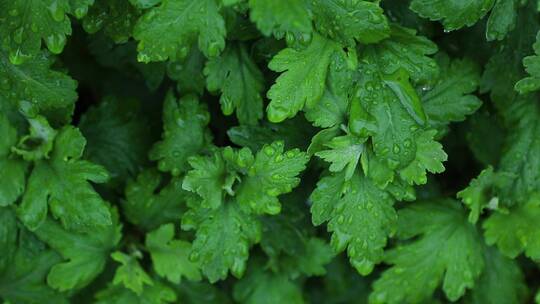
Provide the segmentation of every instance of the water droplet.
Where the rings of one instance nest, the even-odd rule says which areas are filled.
[[[63,7],[59,6],[58,1],[53,1],[49,7],[49,9],[54,20],[58,22],[60,22],[64,20],[65,16],[65,12]]]
[[[15,65],[18,65],[23,63],[24,61],[24,57],[25,57],[22,53],[20,49],[18,49],[14,52],[10,52],[9,57],[10,62]]]
[[[269,156],[270,156],[274,155],[275,151],[275,149],[274,148],[270,146],[266,146],[263,150],[266,155]]]
[[[80,7],[76,9],[75,10],[75,15],[77,19],[81,19],[82,18],[86,15],[88,11],[88,7]]]
[[[46,37],[45,41],[48,48],[53,54],[60,54],[62,51],[66,43],[66,37],[62,34],[53,34],[53,35]]]
[[[218,55],[220,55],[219,54],[223,48],[222,43],[221,43],[217,41],[212,41],[208,46],[208,53],[209,57],[214,57]]]

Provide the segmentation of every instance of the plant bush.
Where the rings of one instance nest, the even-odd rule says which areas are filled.
[[[0,299],[5,303],[442,303],[531,303],[539,286],[540,232],[540,46],[539,1],[532,0],[117,0],[0,0]]]

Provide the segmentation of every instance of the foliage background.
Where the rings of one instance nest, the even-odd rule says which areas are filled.
[[[0,0],[0,299],[7,303],[338,303],[532,303],[539,285],[537,260],[540,256],[540,126],[540,111],[537,98],[540,81],[540,42],[536,42],[539,2],[531,0],[417,0],[407,1],[313,0]]]

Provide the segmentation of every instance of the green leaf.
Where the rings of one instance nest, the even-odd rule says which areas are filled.
[[[313,224],[317,226],[328,220],[328,231],[332,232],[331,245],[337,253],[346,249],[351,263],[361,275],[368,275],[377,263],[381,261],[388,236],[392,235],[395,228],[396,214],[392,206],[394,201],[389,194],[378,188],[367,178],[357,172],[347,184],[343,175],[333,175],[322,178],[317,185],[316,189],[311,196],[312,205],[311,210]]]
[[[216,208],[222,205],[224,198],[223,190],[225,190],[232,193],[232,185],[237,178],[237,176],[235,172],[228,173],[226,169],[226,164],[220,151],[213,152],[212,157],[196,156],[192,157],[189,161],[189,163],[193,169],[188,172],[183,180],[182,187],[185,190],[197,193],[202,198],[201,205],[205,208]]]
[[[439,53],[436,58],[440,68],[440,75],[434,82],[433,86],[423,88],[422,103],[429,120],[429,124],[434,127],[444,126],[452,122],[463,121],[467,115],[474,113],[481,105],[481,100],[475,96],[470,94],[477,90],[480,78],[480,74],[478,66],[473,62],[467,59],[458,60],[451,60],[445,53]]]
[[[17,242],[18,230],[16,217],[12,209],[0,207],[0,218],[2,225],[0,228],[0,273],[7,267],[13,257],[14,253],[17,248]]]
[[[413,0],[411,3],[410,8],[421,16],[436,21],[441,21],[445,29],[449,31],[458,29],[465,26],[471,26],[484,16],[492,7],[495,1],[496,0]]]
[[[247,176],[243,178],[240,186],[237,191],[237,202],[251,208],[254,213],[261,213],[276,214],[280,212],[282,206],[276,196],[289,192],[301,182],[298,176],[300,172],[304,170],[309,159],[306,153],[302,152],[298,149],[294,149],[284,152],[284,142],[279,141],[268,145],[263,146],[261,150],[256,154],[254,163],[247,170]]]
[[[12,147],[13,152],[21,156],[28,161],[34,161],[49,157],[49,154],[53,147],[54,139],[57,133],[49,124],[45,118],[41,116],[35,116],[37,117],[27,119],[29,126],[29,134],[21,137],[16,147]]]
[[[162,1],[160,0],[129,0],[131,4],[140,9],[147,9],[151,7],[160,3]]]
[[[373,285],[374,291],[370,296],[370,303],[390,303],[421,302],[430,299],[435,289],[442,283],[442,289],[449,301],[455,301],[462,296],[467,288],[472,288],[484,268],[481,240],[474,226],[468,222],[465,213],[458,202],[451,200],[434,200],[436,201],[419,202],[399,211],[397,237],[402,240],[412,240],[401,243],[395,248],[386,252],[384,261],[392,266],[383,272]]]
[[[136,175],[139,171],[139,167],[147,163],[147,152],[151,145],[151,135],[148,126],[148,121],[142,113],[140,101],[132,99],[119,99],[112,97],[107,97],[95,107],[88,109],[81,118],[78,126],[88,142],[84,155],[86,159],[103,166],[108,170],[115,185],[120,184],[125,180]]]
[[[46,44],[48,49],[55,54],[61,53],[66,43],[66,36],[71,35],[71,27],[70,20],[66,13],[70,11],[70,5],[69,0],[2,0],[0,3],[0,20],[3,20],[0,30],[0,36],[7,38],[2,40],[2,47],[8,51],[11,63],[20,64],[25,60],[37,55],[40,52],[42,41]]]
[[[533,45],[535,55],[525,57],[523,60],[523,64],[526,70],[530,76],[522,79],[515,84],[515,88],[519,93],[523,94],[532,92],[540,89],[540,31],[539,31],[536,38],[536,41]]]
[[[404,181],[411,185],[415,184],[419,185],[427,183],[427,179],[426,172],[437,173],[442,173],[445,169],[442,163],[447,160],[448,156],[444,151],[441,144],[433,139],[437,132],[434,130],[423,132],[417,135],[416,142],[416,157],[408,166],[400,170],[399,174]]]
[[[160,225],[180,220],[185,210],[184,204],[187,192],[182,189],[182,180],[178,178],[174,178],[166,185],[162,187],[165,178],[156,170],[145,170],[138,176],[136,180],[130,180],[127,184],[125,191],[126,200],[122,201],[122,210],[128,221],[142,229],[148,231],[158,228]]]
[[[477,178],[471,180],[470,184],[463,190],[457,193],[457,197],[461,199],[466,206],[470,209],[469,220],[472,223],[476,223],[485,208],[494,209],[498,209],[498,198],[495,194],[493,189],[496,187],[504,187],[508,184],[512,177],[512,176],[494,172],[493,167],[490,166],[483,170]]]
[[[487,22],[486,37],[488,41],[497,40],[501,40],[505,38],[507,34],[513,30],[516,26],[517,14],[517,9],[519,4],[525,2],[518,0],[496,0]]]
[[[89,182],[102,183],[108,180],[108,173],[103,167],[81,159],[86,142],[79,130],[69,125],[60,130],[55,140],[54,149],[50,159],[37,161],[27,183],[27,188],[18,211],[19,216],[25,225],[32,230],[37,229],[46,221],[48,205],[53,216],[59,219],[64,227],[69,230],[81,231],[89,231],[98,227],[104,227],[112,224],[111,215],[105,202],[95,191]]]
[[[11,156],[11,148],[17,143],[17,131],[10,123],[7,117],[2,113],[0,113],[0,173],[3,177],[0,186],[0,207],[4,207],[10,205],[15,202],[24,191],[26,183],[25,178],[26,164],[23,162]]]
[[[170,61],[167,66],[167,75],[173,80],[177,81],[177,90],[182,94],[193,94],[202,95],[205,87],[205,79],[203,71],[206,59],[196,46],[193,46],[186,57],[178,61]]]
[[[203,273],[209,280],[212,283],[226,278],[229,270],[237,278],[242,277],[246,268],[246,264],[249,254],[249,249],[252,244],[259,242],[261,235],[261,229],[260,224],[256,217],[245,211],[237,204],[229,200],[216,209],[204,209],[197,206],[186,213],[182,219],[182,228],[186,230],[196,229],[196,237],[193,242],[190,260],[199,264]]]
[[[225,115],[230,115],[236,109],[236,116],[241,124],[255,124],[262,118],[263,114],[262,109],[263,105],[261,93],[264,89],[264,79],[262,73],[249,55],[245,45],[233,44],[226,48],[224,52],[218,57],[212,58],[208,61],[204,70],[208,90],[212,92],[221,91],[220,101],[222,110]]]
[[[140,18],[134,29],[133,35],[135,39],[139,41],[138,48],[139,53],[138,60],[143,62],[158,61],[181,58],[186,55],[192,43],[197,41],[200,50],[208,57],[218,56],[225,46],[225,22],[219,12],[219,7],[216,0],[163,0],[159,6],[150,9]]]
[[[157,281],[152,285],[147,285],[141,294],[137,294],[129,289],[122,286],[110,284],[106,289],[99,291],[96,295],[96,304],[156,304],[175,303],[177,299],[175,292],[166,285]]]
[[[276,0],[272,1],[260,0],[249,0],[250,15],[250,19],[256,24],[258,29],[266,36],[270,36],[272,34],[277,34],[279,36],[286,32],[301,33],[309,33],[312,31],[311,20],[311,16],[308,10],[308,1],[304,0]]]
[[[330,64],[328,74],[326,79],[324,92],[318,103],[311,107],[304,107],[305,116],[314,126],[326,128],[345,123],[347,115],[347,108],[352,95],[354,94],[354,89],[355,79],[357,75],[357,67],[355,62],[356,56],[356,52],[349,52],[349,57],[345,57],[343,52],[338,52],[333,55]]]
[[[12,253],[4,268],[0,268],[0,297],[7,303],[34,303],[57,304],[69,303],[65,297],[46,284],[46,277],[51,267],[61,261],[61,257],[54,251],[49,249],[26,230],[22,229],[19,232],[13,231],[12,237],[17,239],[16,243],[11,244],[17,248],[12,248]],[[2,221],[2,227],[10,223]],[[7,210],[5,207],[1,210]]]
[[[276,124],[267,122],[262,122],[259,126],[247,125],[243,125],[230,128],[227,132],[227,134],[232,142],[240,146],[249,148],[254,152],[259,151],[265,144],[277,141],[284,141],[286,149],[299,148],[304,151],[308,148],[311,138],[315,135],[316,129],[300,115],[296,117]]]
[[[176,284],[180,283],[182,277],[186,277],[188,280],[197,281],[202,279],[197,265],[187,259],[192,247],[189,242],[174,239],[174,224],[167,224],[161,226],[157,229],[147,234],[145,244],[150,253],[155,271],[161,276]]]
[[[493,213],[488,219],[483,222],[484,233],[487,245],[496,244],[500,251],[505,255],[513,259],[520,254],[523,253],[532,259],[536,259],[540,258],[540,230],[537,224],[540,218],[540,200],[536,197],[532,197],[530,201],[522,205],[514,207],[506,213]]]
[[[438,75],[439,69],[435,60],[428,56],[437,53],[437,45],[425,37],[417,35],[415,30],[406,28],[396,25],[391,25],[391,36],[377,44],[371,45],[367,47],[367,52],[373,52],[377,54],[369,59],[378,65],[379,73],[386,74],[392,74],[396,72],[401,68],[407,72],[413,82],[417,82],[430,80]]]
[[[339,45],[332,41],[315,34],[311,42],[307,48],[301,51],[291,48],[286,48],[273,57],[269,64],[269,68],[274,71],[283,73],[277,79],[275,84],[271,87],[267,94],[270,101],[267,110],[269,120],[276,123],[295,116],[297,112],[303,109],[304,105],[313,106],[318,103],[322,97],[324,92],[326,79],[332,56],[340,50]]]
[[[269,271],[265,271],[263,265],[253,265],[252,270],[241,280],[235,284],[233,292],[234,299],[240,303],[249,304],[265,304],[280,303],[301,304],[305,303],[303,298],[301,286],[296,282],[288,278],[286,274],[278,273],[273,273]]]
[[[154,145],[149,155],[151,160],[158,161],[158,167],[160,171],[169,172],[176,177],[188,169],[188,158],[202,151],[211,141],[211,135],[206,127],[208,125],[210,118],[206,105],[199,103],[198,99],[193,95],[184,96],[178,102],[171,91],[166,96],[163,108],[163,119],[164,129],[162,140]]]
[[[479,304],[488,303],[498,304],[515,303],[523,303],[524,297],[527,293],[527,288],[524,282],[524,276],[516,261],[506,258],[496,248],[485,246],[484,253],[485,268],[483,272],[475,286],[471,291],[467,298],[467,303]]]
[[[105,268],[110,253],[120,241],[121,235],[121,226],[118,222],[118,215],[113,211],[113,221],[112,225],[100,228],[96,228],[87,233],[77,233],[73,231],[68,231],[55,221],[49,218],[35,231],[35,234],[63,257],[64,261],[53,266],[47,277],[47,281],[50,286],[61,291],[73,289],[79,289],[86,286],[96,278]]]
[[[409,81],[409,75],[405,70],[400,68],[395,73],[383,76],[382,78],[385,85],[391,89],[397,98],[403,106],[411,116],[418,124],[423,125],[426,123],[427,118],[422,105],[420,99],[412,86]]]
[[[330,0],[315,0],[312,6],[315,26],[320,33],[345,45],[354,46],[356,41],[364,44],[375,43],[387,38],[390,34],[390,27],[387,19],[378,3],[374,2],[364,1]]]
[[[358,97],[362,106],[368,113],[367,117],[360,117],[365,127],[366,133],[369,133],[371,129],[374,133],[372,136],[373,150],[379,158],[385,160],[386,164],[392,169],[406,165],[413,161],[415,157],[416,147],[415,134],[420,127],[399,100],[395,93],[386,85],[378,72],[378,68],[366,59],[366,63],[362,65],[360,71],[367,76],[363,77],[359,84]],[[370,61],[376,55],[372,53],[368,57]],[[416,94],[415,92],[406,91],[409,93]],[[412,96],[409,98],[418,98]]]
[[[64,73],[51,69],[54,59],[50,56],[43,52],[35,54],[32,58],[19,65],[15,65],[10,62],[4,53],[0,49],[0,81],[1,85],[0,96],[16,105],[20,105],[25,108],[34,108],[40,113],[50,118],[59,118],[60,122],[65,122],[69,121],[74,108],[74,104],[77,98],[76,88],[77,82]]]
[[[540,139],[540,109],[534,98],[521,98],[513,103],[510,107],[504,110],[508,112],[508,122],[511,123],[505,143],[504,151],[499,164],[498,171],[504,174],[508,174],[512,177],[509,183],[497,190],[502,203],[505,205],[513,205],[527,202],[534,193],[537,193],[540,188]]]
[[[134,292],[140,296],[145,288],[146,285],[154,285],[153,281],[143,269],[137,260],[137,259],[141,258],[137,255],[137,252],[132,255],[128,255],[118,251],[111,254],[113,260],[121,264],[116,270],[115,275],[113,279],[113,284],[118,285],[122,285],[127,288]]]
[[[82,20],[82,24],[85,31],[91,34],[94,34],[101,30],[116,43],[126,43],[131,37],[136,23],[139,17],[140,11],[136,7],[132,6],[128,0],[95,0],[95,4],[89,8],[89,11],[86,17]]]
[[[315,237],[312,237],[306,241],[302,252],[300,252],[293,257],[294,264],[302,271],[302,273],[308,276],[322,276],[326,274],[326,270],[325,266],[331,262],[335,255],[332,249],[326,241]]]
[[[185,281],[181,284],[176,286],[176,291],[184,303],[189,304],[205,303],[212,304],[230,304],[231,302],[227,294],[217,286],[211,284],[207,282],[195,282]]]

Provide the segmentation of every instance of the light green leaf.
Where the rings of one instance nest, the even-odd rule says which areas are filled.
[[[289,192],[301,182],[298,176],[300,172],[304,170],[309,157],[298,149],[294,149],[284,152],[284,142],[279,141],[268,145],[263,146],[261,150],[256,154],[254,162],[247,171],[247,176],[242,178],[241,184],[237,191],[237,202],[251,208],[254,213],[261,213],[276,214],[280,212],[282,206],[276,196]]]
[[[294,117],[298,111],[302,110],[305,105],[313,107],[322,97],[324,92],[326,79],[332,56],[340,50],[339,44],[315,34],[311,42],[307,48],[301,51],[291,48],[286,48],[273,57],[269,64],[269,68],[274,71],[282,73],[267,93],[270,103],[267,108],[268,118],[271,122],[280,122],[288,118]]]
[[[331,245],[337,253],[346,249],[351,263],[360,274],[367,275],[372,271],[375,265],[381,261],[388,236],[392,235],[395,228],[396,214],[393,208],[393,200],[389,194],[378,188],[367,178],[357,172],[348,183],[345,182],[343,174],[324,177],[319,182],[316,189],[311,196],[312,205],[311,209],[313,225],[319,225],[328,220],[328,231],[332,232]]]
[[[121,237],[121,226],[118,222],[118,215],[114,210],[112,225],[100,228],[96,228],[88,233],[78,233],[67,230],[55,221],[49,218],[35,231],[35,234],[63,257],[64,261],[53,266],[47,277],[47,281],[50,286],[61,291],[75,289],[79,289],[89,284],[103,271],[108,260],[109,254],[119,242]]]
[[[146,285],[154,285],[153,281],[143,269],[137,260],[139,257],[135,255],[128,255],[118,251],[111,254],[112,259],[121,264],[116,270],[115,275],[113,279],[113,284],[118,285],[122,285],[127,288],[134,292],[140,296],[145,288]]]
[[[182,277],[186,277],[188,280],[197,281],[201,279],[201,275],[196,264],[187,259],[192,247],[189,242],[174,239],[174,224],[167,224],[161,226],[157,229],[147,234],[145,244],[150,253],[155,271],[161,276],[166,278],[176,284],[180,283]]]
[[[345,179],[348,180],[351,178],[355,171],[361,155],[364,149],[364,141],[352,135],[347,135],[336,137],[324,145],[329,149],[315,153],[315,155],[331,163],[329,170],[332,172],[340,172],[345,168]]]
[[[129,289],[122,286],[110,284],[106,289],[99,291],[96,295],[96,304],[157,304],[176,303],[177,297],[174,291],[163,283],[157,281],[152,285],[146,286],[141,294],[137,294]]]
[[[406,182],[411,185],[415,184],[419,185],[427,183],[427,172],[436,173],[442,173],[445,169],[442,163],[447,160],[448,156],[444,151],[442,145],[433,139],[437,133],[434,129],[430,131],[425,131],[417,135],[416,140],[416,157],[408,166],[400,170],[400,177]]]
[[[246,268],[246,264],[249,254],[249,248],[255,243],[259,242],[261,235],[261,229],[259,221],[256,217],[245,211],[237,204],[229,200],[218,208],[213,210],[209,209],[197,208],[191,210],[186,213],[182,219],[182,228],[186,230],[196,229],[196,237],[193,242],[190,260],[199,264],[203,273],[209,280],[212,283],[226,278],[229,270],[235,277],[239,278],[243,276]]]
[[[490,166],[483,170],[477,178],[471,180],[470,184],[463,190],[457,193],[457,197],[461,199],[466,206],[470,209],[469,220],[472,223],[476,223],[485,208],[497,210],[499,200],[495,192],[496,187],[505,187],[513,177],[506,174],[498,173],[494,172],[493,167]]]
[[[328,74],[326,79],[324,92],[318,103],[313,106],[304,108],[306,119],[310,121],[315,126],[323,128],[328,128],[336,125],[343,124],[347,121],[347,110],[350,100],[354,94],[355,79],[357,75],[356,52],[352,52],[348,53],[346,58],[344,52],[338,52],[333,55],[330,64]]]
[[[540,217],[540,200],[536,197],[532,197],[530,201],[522,205],[514,207],[506,213],[493,213],[488,219],[483,222],[484,233],[487,243],[491,245],[496,244],[500,251],[505,255],[513,259],[521,253],[532,259],[540,259],[540,231],[538,224]]]
[[[522,79],[515,84],[515,89],[522,94],[529,93],[540,89],[540,32],[537,33],[536,41],[533,45],[535,55],[525,57],[523,60],[523,64],[526,70],[530,76]]]
[[[193,169],[188,172],[183,180],[182,187],[185,190],[197,193],[202,198],[201,205],[205,208],[216,208],[222,205],[224,198],[223,190],[231,189],[232,185],[236,179],[236,174],[233,172],[227,174],[225,162],[220,151],[215,151],[211,157],[197,156],[192,157],[189,161],[189,163]]]
[[[35,165],[27,183],[27,189],[22,199],[22,203],[18,210],[18,215],[25,225],[32,230],[36,230],[45,222],[49,208],[52,215],[60,220],[63,226],[67,229],[81,232],[112,225],[111,215],[106,204],[100,196],[92,187],[89,182],[102,183],[108,180],[108,173],[103,167],[81,159],[86,142],[79,130],[69,125],[60,130],[55,140],[54,149],[49,160],[39,160]]]

